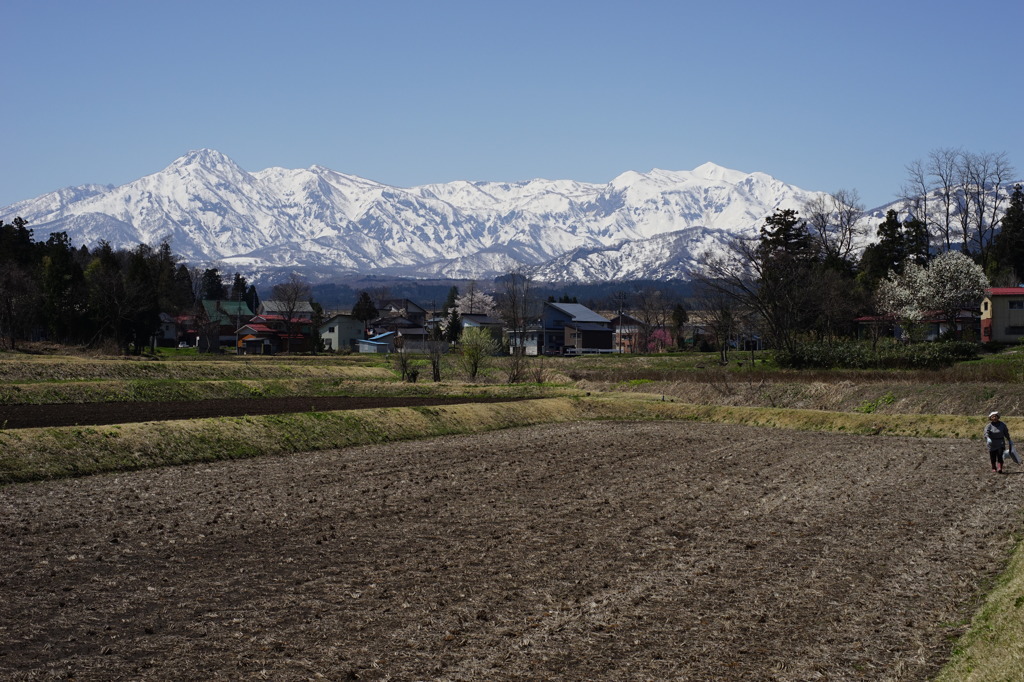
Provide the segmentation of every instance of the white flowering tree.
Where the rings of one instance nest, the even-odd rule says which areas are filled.
[[[496,302],[494,297],[479,290],[474,287],[465,294],[457,297],[455,301],[456,308],[461,315],[472,314],[477,314],[492,315],[496,309]]]
[[[942,254],[925,266],[907,263],[902,274],[892,272],[880,283],[876,293],[876,301],[880,311],[897,316],[908,329],[919,324],[927,312],[936,311],[946,321],[948,330],[956,331],[960,311],[977,303],[989,285],[983,269],[968,256],[958,251],[949,251]]]

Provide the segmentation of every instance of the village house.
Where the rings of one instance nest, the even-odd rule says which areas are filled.
[[[501,341],[503,330],[503,321],[486,314],[478,314],[468,313],[460,316],[461,323],[463,330],[470,328],[480,328],[488,330],[496,341]]]
[[[226,300],[203,300],[201,313],[195,320],[195,325],[197,338],[195,345],[200,351],[211,352],[218,352],[221,346],[235,346],[236,338],[236,331],[241,324],[253,317],[253,313],[245,301]]]
[[[427,311],[416,303],[408,299],[395,299],[382,302],[379,308],[381,315],[370,323],[367,336],[373,338],[391,332],[395,335],[390,341],[392,349],[399,347],[412,352],[421,352],[425,350],[429,335],[427,327]],[[365,351],[361,348],[360,352],[377,352],[375,351]]]
[[[1014,287],[1012,288],[987,288],[980,307],[981,323],[981,342],[1018,343],[1024,338],[1024,287]]]
[[[297,301],[293,303],[277,300],[260,301],[256,313],[262,316],[277,316],[283,319],[290,315],[291,319],[296,320],[303,320],[308,323],[312,320],[313,314],[313,309],[311,304],[307,301]]]
[[[319,331],[324,350],[329,352],[350,351],[358,351],[358,341],[366,338],[365,329],[362,322],[356,319],[350,314],[343,314],[339,313],[332,316],[320,326]]]
[[[610,319],[613,331],[613,346],[618,353],[629,353],[642,352],[639,347],[642,328],[642,321],[624,312]]]
[[[613,331],[611,321],[581,304],[545,302],[540,319],[530,324],[522,331],[508,330],[510,353],[519,348],[527,355],[572,355],[615,352],[613,341]]]
[[[274,354],[280,352],[304,352],[308,350],[312,333],[312,324],[309,319],[298,317],[292,318],[289,324],[284,316],[273,314],[260,314],[250,318],[248,322],[237,330],[238,348],[243,354]]]

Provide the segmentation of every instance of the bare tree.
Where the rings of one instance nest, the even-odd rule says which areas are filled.
[[[506,374],[506,380],[508,384],[514,384],[519,383],[525,378],[529,366],[527,356],[521,352],[512,352],[504,359],[503,364]]]
[[[440,325],[436,324],[429,328],[427,344],[427,352],[430,364],[433,382],[437,382],[441,381],[442,373],[442,360],[449,347],[449,343],[445,338]]]
[[[983,268],[987,267],[991,250],[1004,208],[1006,197],[1002,191],[1003,186],[1010,180],[1014,170],[1005,153],[971,153],[967,152],[961,155],[961,182],[964,219],[968,226],[971,250],[977,254]]]
[[[957,148],[940,148],[930,152],[925,161],[916,160],[906,166],[908,179],[902,190],[904,206],[926,224],[931,242],[939,252],[949,252],[958,242],[963,253],[976,256],[983,266],[987,267],[998,226],[1005,208],[1006,196],[1004,188],[1015,172],[1005,153],[976,153]]]
[[[535,315],[537,302],[533,289],[532,275],[524,269],[518,269],[508,273],[499,280],[502,288],[499,295],[498,306],[500,313],[509,333],[509,349],[511,355],[525,355],[525,338],[527,322]]]
[[[284,318],[284,324],[286,336],[286,351],[290,351],[290,343],[294,328],[296,315],[300,308],[302,303],[310,301],[311,295],[311,288],[308,282],[296,273],[291,273],[285,282],[273,286],[272,293],[272,298],[280,304],[280,310]]]
[[[414,365],[411,355],[403,344],[396,344],[396,351],[391,355],[392,361],[396,371],[400,374],[400,381],[415,383],[418,376],[418,371]]]
[[[929,173],[924,163],[920,160],[915,160],[905,167],[907,174],[907,181],[901,188],[900,192],[902,201],[906,210],[927,226],[929,222],[929,194],[931,190],[929,183]]]
[[[837,263],[848,261],[862,230],[857,224],[865,212],[858,193],[855,189],[840,189],[830,195],[818,194],[805,205],[804,210],[811,233],[820,252],[827,262]]]
[[[711,286],[706,282],[702,282],[698,287],[696,296],[697,306],[702,310],[705,335],[709,337],[719,355],[719,363],[725,365],[728,361],[728,356],[731,342],[737,330],[739,322],[738,307],[739,301],[727,292]]]
[[[808,314],[815,291],[808,284],[813,281],[812,266],[785,252],[773,252],[760,247],[758,239],[734,239],[725,254],[703,258],[691,274],[707,293],[713,292],[735,302],[736,308],[744,310],[755,316],[768,340],[775,348],[789,352],[793,351],[797,342],[797,336],[808,328]]]
[[[933,192],[936,196],[939,204],[937,214],[933,214],[932,226],[944,252],[952,249],[954,216],[956,211],[956,199],[959,158],[963,151],[957,148],[944,148],[931,151],[926,163],[929,175],[932,179]]]
[[[643,287],[635,289],[634,296],[636,317],[639,322],[638,335],[638,346],[641,352],[647,352],[651,350],[661,350],[652,347],[659,344],[660,337],[654,333],[658,330],[667,327],[670,319],[673,304],[660,289],[652,287]]]

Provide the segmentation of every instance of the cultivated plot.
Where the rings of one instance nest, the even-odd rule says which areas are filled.
[[[0,677],[31,680],[57,674],[82,679],[211,679],[215,677],[293,679],[575,679],[926,679],[936,671],[977,605],[978,591],[1000,569],[1018,525],[1024,475],[992,475],[978,443],[780,431],[718,424],[601,422],[552,425],[320,453],[189,466],[0,488]]]

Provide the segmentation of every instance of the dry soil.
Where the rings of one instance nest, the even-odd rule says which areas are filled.
[[[977,443],[805,433],[723,425],[610,422],[543,426],[369,447],[0,487],[0,678],[104,680],[316,679],[401,680],[925,680],[937,670],[978,604],[979,590],[998,573],[1018,529],[1024,475],[993,475]]]

